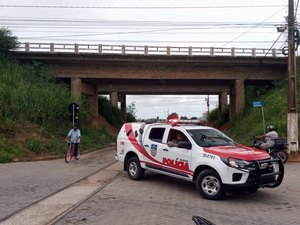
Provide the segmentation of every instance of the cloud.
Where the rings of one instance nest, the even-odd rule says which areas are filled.
[[[158,117],[161,118],[166,118],[167,114],[170,113],[175,112],[179,114],[179,116],[187,116],[188,118],[193,117],[202,117],[203,113],[207,112],[207,101],[204,99],[208,96],[199,95],[195,96],[196,95],[159,95],[161,96],[153,95],[128,95],[126,97],[127,105],[131,104],[131,102],[134,102],[137,110],[136,116],[143,119],[154,118]],[[213,95],[209,97],[210,103],[210,110],[218,107],[218,96]]]

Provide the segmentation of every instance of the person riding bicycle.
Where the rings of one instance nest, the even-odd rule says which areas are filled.
[[[78,148],[80,141],[81,133],[79,129],[78,130],[77,126],[73,126],[73,129],[70,130],[66,138],[67,141],[69,137],[70,139],[70,141],[68,141],[68,148],[71,143],[74,144],[74,156],[77,157],[78,153]]]
[[[264,139],[264,141],[261,141],[257,143],[259,147],[260,148],[265,150],[266,149],[271,147],[275,145],[275,139],[278,138],[278,133],[276,132],[276,128],[272,125],[271,125],[267,127],[267,131],[269,131],[264,135],[263,135],[256,137],[256,140],[260,140]]]

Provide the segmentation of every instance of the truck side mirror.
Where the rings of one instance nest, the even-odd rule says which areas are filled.
[[[186,141],[182,141],[180,142],[179,142],[177,146],[179,148],[181,148],[190,149],[188,150],[192,149],[192,144],[190,142]]]

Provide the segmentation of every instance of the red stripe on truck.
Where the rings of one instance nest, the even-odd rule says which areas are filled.
[[[128,138],[131,143],[136,149],[138,151],[145,156],[145,157],[154,162],[161,164],[161,162],[159,162],[159,161],[155,159],[146,152],[146,151],[139,143],[136,139],[135,135],[134,137],[134,132],[132,128],[132,124],[131,123],[127,123],[126,125],[125,123],[125,129],[126,133],[128,136]]]
[[[188,169],[190,168],[185,169],[182,169],[176,168],[166,165],[159,161],[155,159],[150,155],[147,152],[139,143],[136,138],[134,134],[133,128],[131,123],[126,123],[125,126],[125,131],[128,137],[128,139],[135,148],[138,151],[151,161],[156,163],[160,165],[161,168],[171,168],[176,171],[183,171],[187,174],[192,175],[193,173],[194,172]],[[140,161],[143,162],[145,161]],[[150,162],[145,162],[148,163]]]
[[[271,157],[270,156],[266,151],[246,146],[240,145],[234,145],[230,146],[219,146],[215,147],[203,148],[203,151],[211,154],[216,155],[222,158],[227,158],[231,157],[243,160],[263,160],[268,159]]]

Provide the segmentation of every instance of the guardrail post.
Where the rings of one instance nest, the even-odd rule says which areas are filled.
[[[167,46],[167,55],[170,56],[171,55],[171,51],[170,46]]]
[[[214,56],[214,47],[211,47],[210,50],[210,56]]]
[[[54,53],[54,43],[50,43],[50,53]]]
[[[126,53],[126,49],[125,45],[122,45],[122,55],[125,55]]]
[[[233,48],[235,47],[231,48],[231,56],[234,57],[235,57],[235,48]]]
[[[98,54],[101,55],[102,55],[102,44],[99,44],[98,47]]]
[[[189,53],[189,56],[193,56],[193,53],[191,45],[188,49]]]
[[[272,49],[272,54],[273,58],[276,58],[277,57],[276,53],[276,49]]]
[[[148,46],[144,46],[144,52],[145,56],[148,56],[149,52]]]
[[[75,54],[78,54],[79,52],[79,47],[77,43],[75,43],[74,46],[74,50]]]
[[[25,42],[25,52],[30,52],[30,43],[29,42]]]
[[[256,56],[256,48],[252,48],[252,57],[255,58]]]

